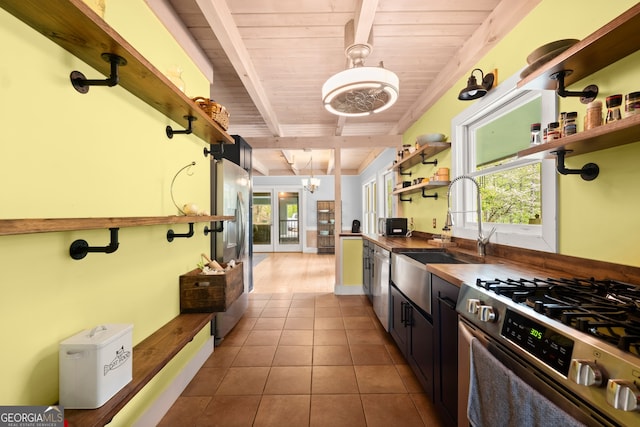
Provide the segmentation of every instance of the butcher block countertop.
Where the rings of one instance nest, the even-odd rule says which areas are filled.
[[[456,239],[458,246],[443,248],[429,243],[428,239],[418,233],[412,237],[391,237],[363,234],[362,237],[394,253],[418,251],[447,251],[468,264],[430,264],[425,266],[429,271],[458,286],[464,283],[475,283],[478,278],[484,279],[533,278],[565,277],[570,278],[576,277],[619,280],[628,283],[640,284],[640,268],[636,267],[574,257],[552,253],[536,251],[490,243],[487,247],[487,256],[481,257],[475,252],[475,242],[470,240]]]

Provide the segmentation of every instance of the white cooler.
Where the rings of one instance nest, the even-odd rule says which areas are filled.
[[[59,404],[68,409],[94,409],[100,407],[121,389],[132,380],[132,324],[104,324],[89,330],[85,330],[59,343]]]

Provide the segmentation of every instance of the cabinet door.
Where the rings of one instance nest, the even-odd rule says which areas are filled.
[[[458,352],[457,339],[458,334],[456,304],[459,291],[458,287],[443,280],[436,276],[432,275],[432,287],[434,306],[435,363],[434,370],[434,401],[444,420],[447,425],[455,426],[457,422],[458,387],[457,382],[458,375],[457,356]]]
[[[430,321],[416,308],[411,305],[410,313],[412,326],[410,336],[410,354],[409,356],[412,360],[417,377],[427,394],[433,399],[433,355],[434,351],[433,342],[433,327]]]
[[[407,357],[407,339],[408,331],[406,317],[409,305],[409,304],[405,297],[392,285],[390,287],[391,303],[391,318],[390,333],[394,339],[398,347],[404,356]]]

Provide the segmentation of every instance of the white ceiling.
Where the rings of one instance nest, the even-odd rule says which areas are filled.
[[[206,75],[212,76],[212,97],[230,112],[229,133],[243,136],[253,148],[254,175],[309,175],[309,156],[312,152],[314,174],[332,174],[338,166],[342,174],[358,174],[386,147],[400,147],[402,133],[416,121],[442,94],[470,72],[478,60],[521,20],[541,0],[186,0],[146,0]],[[376,66],[381,62],[400,77],[400,95],[396,105],[381,113],[363,118],[339,118],[324,110],[320,95],[322,84],[332,75],[346,68],[345,43],[345,26],[350,19],[355,21],[355,42],[366,42],[372,30],[373,50],[365,65]],[[340,148],[336,163],[333,150]]]

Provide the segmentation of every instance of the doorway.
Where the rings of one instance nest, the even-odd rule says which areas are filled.
[[[264,189],[254,188],[253,195],[253,252],[302,252],[302,241],[301,237],[302,227],[300,205],[301,194],[299,189]]]

